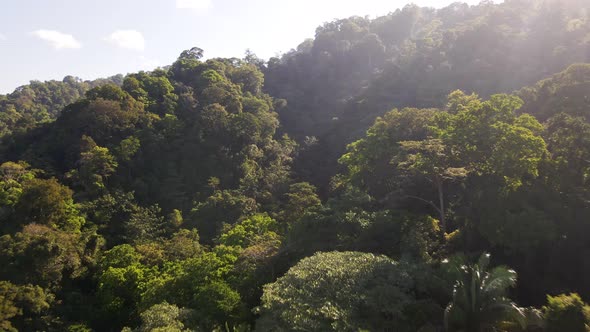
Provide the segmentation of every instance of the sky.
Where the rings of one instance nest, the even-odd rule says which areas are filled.
[[[265,60],[294,48],[307,38],[313,38],[317,26],[325,22],[354,15],[375,17],[386,14],[406,5],[409,0],[162,0],[0,0],[0,94],[11,92],[17,87],[34,80],[62,79],[66,74],[86,79],[91,79],[151,69],[171,64],[183,50],[196,46],[205,50],[205,57],[242,57],[248,48]],[[413,0],[416,5],[441,8],[456,0]],[[463,0],[470,4],[477,4],[480,0]]]

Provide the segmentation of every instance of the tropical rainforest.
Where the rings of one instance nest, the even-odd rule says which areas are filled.
[[[459,3],[438,10],[411,5],[377,18],[351,17],[322,24],[313,37],[280,57],[261,59],[248,50],[243,58],[204,58],[204,51],[196,46],[181,53],[173,64],[154,70],[86,82],[70,75],[61,81],[32,82],[0,98],[0,331],[226,331],[340,331],[461,332],[507,331],[590,332],[590,155],[590,2],[586,0],[508,0],[500,4],[485,1],[475,6]]]

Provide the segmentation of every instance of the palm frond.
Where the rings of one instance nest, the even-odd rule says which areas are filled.
[[[484,285],[484,292],[488,293],[492,293],[500,295],[505,294],[506,290],[516,285],[517,275],[515,271],[502,266],[495,268],[488,273],[486,277],[486,281]]]

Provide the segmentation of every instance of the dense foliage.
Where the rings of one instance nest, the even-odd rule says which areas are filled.
[[[50,81],[46,82],[32,81],[30,84],[19,87],[14,92],[7,95],[0,95],[0,138],[15,133],[19,133],[33,128],[40,124],[55,120],[59,115],[64,107],[83,97],[85,92],[94,87],[109,83],[120,84],[123,78],[122,74],[106,79],[100,79],[93,81],[83,81],[78,78],[70,76],[65,77],[62,81]]]
[[[457,3],[439,10],[409,6],[375,19],[354,17],[323,24],[314,37],[281,57],[264,61],[248,51],[244,59],[203,59],[203,50],[196,47],[185,51],[168,67],[90,82],[67,77],[61,82],[34,82],[0,98],[0,266],[0,330],[7,331],[501,331],[590,331],[590,262],[590,98],[590,8],[586,0],[508,0],[501,4],[484,2],[475,7]]]

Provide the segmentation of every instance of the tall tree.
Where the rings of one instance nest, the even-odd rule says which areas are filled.
[[[423,201],[434,207],[439,214],[441,229],[444,235],[446,231],[446,214],[444,186],[445,182],[452,181],[466,177],[468,172],[465,167],[453,167],[454,162],[451,150],[446,147],[441,139],[427,139],[423,141],[408,141],[400,142],[402,149],[405,153],[398,157],[394,157],[392,163],[400,169],[409,173],[415,176],[426,178],[436,188],[438,199],[438,204],[432,202],[418,196],[408,195],[408,197]]]

